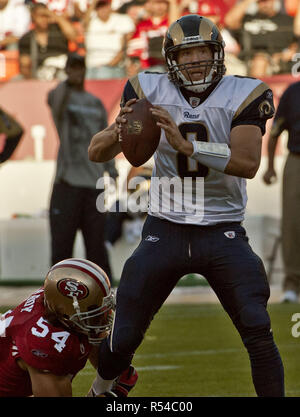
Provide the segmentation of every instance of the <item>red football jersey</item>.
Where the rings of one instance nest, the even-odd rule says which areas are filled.
[[[21,358],[30,366],[38,369],[50,372],[57,375],[69,375],[71,379],[84,367],[88,358],[91,348],[86,336],[67,331],[63,326],[56,326],[47,321],[43,316],[45,311],[43,293],[44,295],[43,287],[34,293],[26,300],[12,311],[8,311],[1,317],[0,324],[0,397],[14,396],[15,397],[28,396],[32,395],[30,378],[28,372],[22,370],[17,363],[17,359]]]
[[[139,57],[141,62],[142,69],[146,69],[152,66],[157,65],[164,64],[164,59],[161,54],[161,50],[164,37],[169,25],[168,19],[167,17],[160,22],[161,23],[155,24],[152,18],[144,20],[138,23],[136,27],[136,31],[128,43],[128,48],[127,52],[128,56],[133,57]],[[157,40],[158,44],[154,47],[155,51],[158,47],[158,51],[156,51],[156,56],[151,56],[151,42]]]

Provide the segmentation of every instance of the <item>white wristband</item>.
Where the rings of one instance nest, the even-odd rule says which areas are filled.
[[[231,157],[231,153],[230,149],[227,144],[223,143],[217,143],[198,141],[192,141],[194,151],[191,157],[195,160],[208,167],[216,170],[221,172],[225,172],[224,171]]]

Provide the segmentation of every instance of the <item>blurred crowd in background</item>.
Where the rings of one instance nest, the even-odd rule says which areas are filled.
[[[44,80],[65,79],[64,70],[68,52],[76,52],[85,56],[87,69],[86,79],[109,79],[130,77],[142,70],[159,71],[164,70],[164,61],[161,54],[162,40],[169,24],[184,14],[196,13],[208,17],[218,25],[222,32],[225,43],[227,74],[258,77],[290,73],[300,50],[300,0],[130,0],[44,0],[37,2],[30,0],[0,0],[0,74],[5,61],[5,74],[0,75],[0,80],[37,79]]]

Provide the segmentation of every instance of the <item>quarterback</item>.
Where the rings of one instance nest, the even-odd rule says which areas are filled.
[[[92,388],[96,394],[108,389],[116,376],[129,366],[134,354],[153,318],[180,278],[189,273],[198,273],[204,276],[216,294],[240,335],[250,359],[253,383],[258,396],[284,396],[284,372],[281,358],[273,338],[267,307],[270,291],[262,261],[252,250],[242,223],[247,202],[246,179],[254,178],[260,163],[262,137],[265,132],[266,121],[274,115],[272,92],[262,80],[237,76],[225,76],[224,57],[224,43],[218,28],[208,19],[198,15],[187,15],[172,23],[167,31],[163,46],[163,51],[168,71],[164,74],[143,72],[128,81],[124,89],[121,110],[114,124],[93,136],[89,149],[89,158],[100,163],[114,157],[121,150],[118,138],[121,123],[127,123],[124,114],[131,111],[130,105],[136,100],[145,97],[152,105],[152,112],[161,128],[160,142],[154,156],[155,163],[152,175],[148,216],[144,225],[141,242],[124,266],[117,294],[116,312],[113,331],[100,347],[101,362]],[[200,177],[204,188],[203,210],[176,210],[174,204],[166,211],[161,203],[162,196],[157,187],[153,187],[154,179],[163,178],[191,178],[195,180],[185,199],[191,203]],[[152,211],[152,201],[160,210]],[[176,191],[172,197],[176,202]]]
[[[88,359],[97,368],[99,345],[111,329],[114,306],[114,296],[111,290],[109,280],[104,271],[92,262],[81,259],[71,258],[60,262],[54,265],[47,274],[43,287],[37,290],[27,299],[12,311],[8,311],[1,317],[0,324],[0,397],[25,397],[29,396],[48,397],[59,397],[72,396],[72,379],[85,365]],[[125,396],[135,383],[137,378],[134,368],[130,366],[120,377],[112,388],[111,396]]]

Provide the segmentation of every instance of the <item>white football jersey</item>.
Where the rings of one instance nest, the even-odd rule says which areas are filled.
[[[212,225],[222,222],[239,222],[243,220],[247,200],[246,185],[246,179],[229,175],[210,169],[194,160],[174,150],[168,142],[162,128],[159,146],[154,155],[155,162],[151,182],[148,214],[179,223],[205,225]],[[184,138],[191,141],[195,140],[230,144],[230,133],[233,120],[254,100],[261,96],[269,88],[262,80],[232,76],[224,77],[203,103],[194,108],[187,101],[178,89],[168,79],[167,74],[149,73],[141,73],[129,81],[139,98],[145,97],[154,105],[162,106],[170,113]]]

